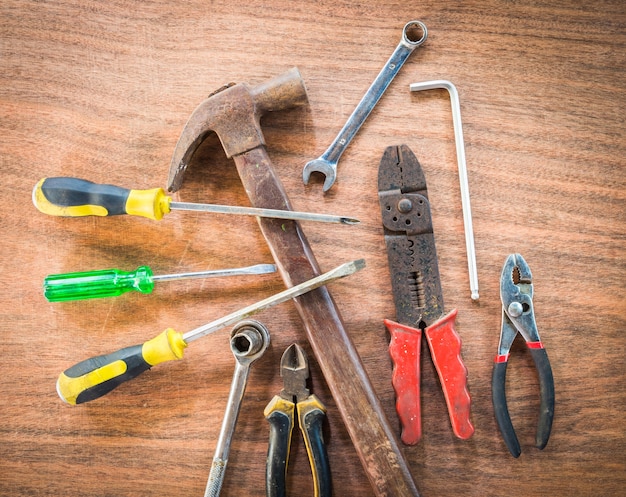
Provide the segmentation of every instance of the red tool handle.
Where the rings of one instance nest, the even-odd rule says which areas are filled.
[[[461,439],[469,439],[475,431],[470,419],[471,399],[466,385],[468,372],[461,359],[461,340],[454,327],[457,312],[455,308],[449,314],[435,322],[424,330],[431,353],[432,359],[438,373],[445,399],[447,404],[453,431],[456,436]]]
[[[393,364],[392,383],[396,396],[396,410],[402,427],[401,438],[402,442],[407,445],[414,445],[418,443],[421,437],[420,386],[420,366],[421,330],[400,324],[390,320],[383,320],[391,336],[389,351]]]

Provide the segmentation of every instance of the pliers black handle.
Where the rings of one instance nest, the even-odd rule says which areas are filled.
[[[284,387],[280,394],[275,396],[265,408],[264,414],[270,425],[269,443],[266,467],[266,497],[286,497],[287,469],[293,430],[297,420],[304,439],[313,479],[315,497],[331,497],[332,493],[330,468],[322,431],[326,410],[321,401],[305,387],[309,372],[306,356],[303,349],[295,343],[286,349],[281,360],[281,373],[283,377]]]
[[[533,348],[529,347],[529,351],[533,359],[538,372],[540,391],[540,412],[536,436],[535,446],[540,449],[545,448],[549,439],[553,420],[555,397],[553,376],[547,353],[544,348]],[[519,457],[521,453],[521,447],[512,424],[508,409],[505,390],[506,374],[508,360],[494,363],[492,382],[493,405],[496,419],[503,438],[511,454],[515,457]]]
[[[291,438],[295,422],[296,404],[286,400],[277,395],[272,400],[265,410],[264,414],[270,425],[270,438],[267,458],[266,479],[266,497],[286,497],[286,480]],[[315,492],[315,497],[330,497],[332,494],[330,486],[331,478],[327,453],[323,442],[322,427],[325,415],[325,408],[315,395],[311,396],[297,404],[298,422],[303,435],[312,473]]]
[[[521,453],[521,448],[510,418],[505,393],[506,373],[510,349],[517,334],[521,334],[525,341],[536,366],[540,388],[540,411],[535,446],[542,450],[547,444],[550,436],[554,413],[555,395],[553,374],[547,353],[539,337],[535,321],[532,298],[533,294],[532,275],[526,262],[520,254],[512,254],[507,259],[503,268],[501,280],[502,324],[498,354],[495,360],[492,378],[492,398],[496,420],[505,442],[511,454],[517,458]]]

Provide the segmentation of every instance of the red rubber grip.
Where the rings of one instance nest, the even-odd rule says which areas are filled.
[[[448,409],[453,431],[456,436],[461,439],[469,439],[475,431],[470,419],[471,399],[466,385],[468,372],[462,361],[461,354],[461,340],[455,329],[454,324],[457,313],[456,308],[447,315],[425,329],[425,334],[431,353],[432,360],[437,370]]]
[[[421,437],[420,386],[420,364],[421,330],[402,325],[390,320],[383,320],[391,336],[389,351],[393,364],[392,383],[396,396],[396,410],[402,427],[401,438],[402,442],[407,445],[414,445],[418,443]]]

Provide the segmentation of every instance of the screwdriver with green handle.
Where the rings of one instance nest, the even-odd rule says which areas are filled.
[[[57,391],[60,397],[69,404],[76,405],[96,399],[108,393],[124,382],[136,377],[159,363],[183,358],[184,349],[193,341],[233,324],[260,311],[299,296],[334,280],[354,273],[365,267],[365,261],[361,259],[343,264],[328,272],[299,284],[272,296],[234,312],[214,321],[183,334],[169,328],[154,338],[142,344],[128,347],[112,353],[84,360],[61,373],[57,381]]]
[[[265,274],[276,272],[276,266],[272,264],[259,264],[253,266],[175,274],[155,275],[149,266],[140,266],[134,271],[124,271],[117,269],[109,269],[49,275],[44,278],[43,290],[45,298],[50,302],[72,301],[98,298],[119,296],[132,290],[147,294],[153,291],[155,281],[171,281],[183,279]]]
[[[144,217],[155,220],[160,220],[173,210],[196,211],[254,216],[295,220],[348,224],[359,224],[359,220],[349,217],[274,209],[179,202],[174,202],[162,188],[143,190],[132,190],[112,185],[94,183],[86,180],[69,177],[53,177],[40,180],[33,189],[32,198],[34,204],[39,211],[49,215],[65,217],[131,215]]]

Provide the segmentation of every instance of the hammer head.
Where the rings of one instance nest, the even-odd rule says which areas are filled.
[[[191,115],[182,132],[173,154],[170,167],[167,187],[170,192],[176,191],[181,187],[184,173],[196,150],[210,132],[216,132],[228,158],[241,154],[266,144],[260,126],[260,118],[265,112],[281,110],[306,104],[308,100],[305,86],[297,67],[285,73],[263,84],[253,87],[243,83],[225,87],[202,102]]]

